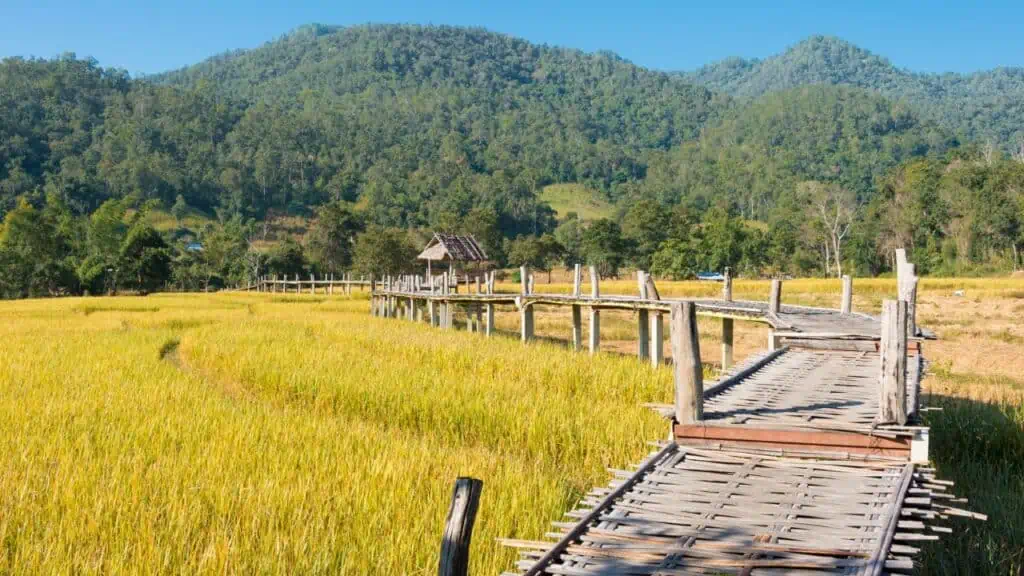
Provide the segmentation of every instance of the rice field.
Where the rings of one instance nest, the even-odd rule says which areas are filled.
[[[472,548],[472,574],[496,574],[511,567],[515,554],[495,544],[495,537],[539,538],[589,488],[608,481],[607,467],[621,468],[640,459],[668,425],[641,404],[671,401],[671,373],[634,360],[635,319],[625,312],[602,315],[602,355],[573,354],[564,346],[569,324],[557,311],[537,313],[538,342],[525,346],[511,337],[492,337],[370,317],[366,299],[356,296],[229,294],[41,300],[0,303],[0,574],[435,574],[441,530],[453,480],[461,474],[484,479],[484,492]],[[988,523],[956,522],[957,535],[927,549],[921,574],[1020,574],[1024,559],[1024,280],[923,280],[920,292],[919,319],[944,338],[925,347],[932,364],[931,403],[945,409],[932,413],[934,453],[941,477],[956,481],[971,508],[991,515]],[[786,282],[783,301],[835,306],[840,298],[838,281],[800,281]],[[855,307],[869,311],[895,289],[893,280],[857,280]],[[764,328],[737,323],[737,355],[764,348]],[[658,283],[663,295],[715,295],[717,284]],[[717,322],[702,321],[702,351],[711,368],[717,359]],[[736,281],[736,298],[765,298],[768,283]],[[630,293],[636,282],[602,282],[603,293]],[[516,331],[513,313],[498,314],[498,331]],[[569,290],[568,284],[538,284],[538,290]]]

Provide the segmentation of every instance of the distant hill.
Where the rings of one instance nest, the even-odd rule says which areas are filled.
[[[683,76],[710,89],[741,98],[755,98],[764,94],[812,84],[846,85],[872,90],[892,100],[901,100],[916,108],[923,117],[934,121],[962,138],[989,141],[1004,147],[1017,146],[1017,138],[1024,138],[1024,68],[1003,68],[970,74],[921,74],[898,68],[887,59],[835,37],[815,36],[794,45],[783,53],[763,60],[732,58],[705,66]]]

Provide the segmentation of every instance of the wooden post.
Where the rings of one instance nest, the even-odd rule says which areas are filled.
[[[490,337],[494,330],[494,304],[488,303],[484,305],[485,311],[485,336]]]
[[[577,298],[581,296],[582,270],[582,266],[578,263],[574,265],[574,286],[573,295]]]
[[[772,279],[771,284],[768,309],[769,314],[778,314],[781,309],[781,298],[782,282],[778,279]],[[778,339],[775,336],[775,330],[771,327],[768,332],[768,350],[773,351],[777,349],[779,345]]]
[[[475,280],[476,294],[481,294],[481,279],[479,275],[477,275],[476,277],[475,275]]]
[[[722,370],[727,370],[732,367],[733,363],[734,335],[734,320],[731,318],[722,318],[722,338],[721,342]],[[730,268],[725,267],[722,295],[724,301],[729,302],[733,302],[732,289],[732,280]]]
[[[408,305],[407,318],[410,322],[415,321],[415,303],[413,298],[409,296],[408,301]]]
[[[600,341],[600,311],[591,305],[590,311],[589,334],[589,350],[590,354],[595,354],[599,351]],[[594,300],[600,297],[599,280],[599,276],[595,266],[591,266],[589,270],[591,282],[591,296]]]
[[[640,360],[648,360],[650,353],[650,331],[649,312],[645,309],[638,309],[637,317],[638,337],[637,353]],[[637,278],[640,300],[647,300],[646,274],[643,270],[637,270]]]
[[[852,310],[853,283],[851,275],[844,275],[842,278],[842,289],[841,312],[843,314],[850,314]]]
[[[781,300],[782,282],[778,279],[772,279],[769,298],[769,310],[771,313],[778,314],[781,309]]]
[[[907,344],[907,303],[900,300],[885,300],[882,307],[880,352],[881,358],[879,387],[880,399],[878,423],[894,423],[905,426],[907,419],[906,360]]]
[[[429,320],[429,324],[433,327],[437,325],[437,317],[435,309],[435,301],[431,298],[427,300],[427,305]]]
[[[898,279],[898,299],[907,303],[907,328],[909,337],[915,337],[917,334],[916,319],[916,297],[917,293],[918,279],[915,274],[915,265],[907,262],[904,266],[904,275]]]
[[[525,342],[533,339],[534,322],[533,321],[533,308],[526,303],[525,299],[520,299],[520,318],[521,340]],[[532,277],[529,273],[527,266],[524,265],[520,267],[520,273],[521,295],[524,296],[531,294],[532,284]]]
[[[312,272],[310,275],[310,294],[315,294],[315,276]]]
[[[651,318],[651,327],[650,332],[651,350],[650,359],[652,367],[658,367],[664,363],[664,314],[661,312],[655,312]]]
[[[572,329],[572,346],[574,351],[580,351],[582,347],[582,322],[581,307],[578,305],[572,305],[572,320],[573,324]]]
[[[468,576],[470,543],[483,485],[481,480],[465,477],[461,477],[456,480],[443,534],[438,569],[438,576]]]
[[[672,304],[670,326],[674,371],[675,393],[675,419],[678,424],[690,424],[703,420],[703,377],[695,306],[691,301]]]
[[[521,316],[520,320],[521,334],[521,341],[526,342],[532,340],[534,336],[534,320],[533,309],[531,305],[524,301],[521,301],[520,312]]]
[[[483,330],[482,325],[482,306],[479,304],[474,305],[475,319],[475,331],[480,334]]]
[[[535,290],[535,281],[534,276],[532,273],[529,275],[528,284],[528,294],[533,294]]]

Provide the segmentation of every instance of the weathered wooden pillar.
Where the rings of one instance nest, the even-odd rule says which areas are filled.
[[[582,266],[578,263],[574,265],[574,283],[573,296],[577,298],[581,296],[582,270]]]
[[[639,360],[648,360],[650,353],[650,336],[649,332],[650,326],[649,317],[649,313],[647,309],[641,308],[637,310],[637,319],[638,337],[637,352]],[[647,298],[646,273],[641,270],[637,270],[637,279],[640,299],[645,301]]]
[[[487,337],[490,337],[494,331],[494,306],[491,302],[484,305],[485,313],[485,325],[484,332]]]
[[[781,300],[782,282],[778,279],[772,279],[770,289],[768,309],[769,314],[774,315],[779,313],[781,309]],[[775,335],[774,326],[768,330],[768,350],[772,351],[778,350],[779,342]]]
[[[882,307],[880,353],[881,358],[879,386],[880,400],[878,419],[880,423],[894,423],[905,426],[907,419],[906,361],[907,357],[907,303],[900,300],[885,300]]]
[[[722,338],[721,342],[722,370],[728,370],[733,364],[734,334],[734,320],[731,318],[722,318]],[[722,296],[724,301],[729,302],[733,302],[732,289],[732,280],[730,268],[726,267],[724,274],[724,278]]]
[[[520,316],[521,340],[525,342],[533,339],[534,335],[534,314],[533,307],[527,301],[525,297],[531,294],[532,288],[532,275],[529,275],[527,266],[520,266],[520,273],[521,285]]]
[[[477,275],[476,277],[475,275],[475,280],[476,294],[481,294],[481,279],[479,275]]]
[[[427,300],[427,308],[429,320],[428,319],[429,323],[432,327],[437,325],[437,317],[435,309],[435,301],[431,298]]]
[[[853,283],[852,277],[849,275],[843,275],[842,280],[842,288],[841,311],[842,314],[850,314],[852,311]]]
[[[582,319],[581,308],[578,304],[571,307],[572,311],[572,347],[574,351],[580,351],[582,348]]]
[[[438,569],[438,576],[468,576],[470,543],[483,485],[481,480],[465,477],[461,477],[456,480],[443,534]]]
[[[782,281],[778,279],[772,279],[771,284],[769,298],[769,312],[776,314],[780,313],[781,307],[781,303]]]
[[[521,340],[525,342],[532,340],[534,336],[534,318],[532,306],[525,301],[521,301],[520,314]]]
[[[595,307],[591,305],[590,310],[589,335],[589,352],[594,355],[599,351],[600,343],[600,311]],[[596,300],[600,297],[599,280],[599,275],[595,266],[590,266],[591,292],[591,298]]]
[[[482,318],[483,307],[479,304],[474,304],[473,308],[475,319],[475,331],[478,333],[483,333]]]
[[[409,296],[408,301],[408,305],[407,318],[410,322],[415,321],[415,303],[413,298]]]
[[[905,263],[903,267],[903,275],[898,278],[898,299],[907,303],[907,328],[909,337],[916,337],[917,333],[916,320],[916,304],[917,288],[919,280],[916,275],[915,265],[911,263]]]
[[[670,334],[674,364],[675,400],[675,421],[680,424],[690,424],[703,420],[703,376],[695,305],[691,302],[672,303],[670,323]]]

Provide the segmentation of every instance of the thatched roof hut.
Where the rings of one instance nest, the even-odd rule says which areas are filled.
[[[428,275],[433,261],[448,261],[451,268],[455,267],[455,263],[476,262],[486,262],[488,258],[485,252],[472,235],[460,235],[441,233],[435,233],[424,249],[418,256],[418,260],[427,260]]]

